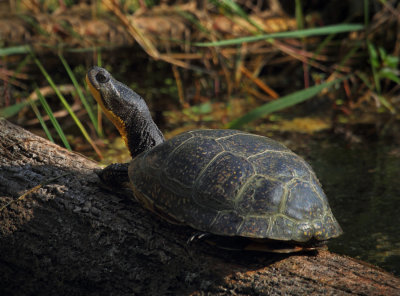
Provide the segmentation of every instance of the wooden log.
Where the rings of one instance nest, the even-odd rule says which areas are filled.
[[[99,165],[83,156],[70,152],[2,119],[0,123],[0,196],[0,223],[0,291],[2,295],[216,295],[400,295],[400,279],[378,268],[351,258],[323,251],[311,254],[281,255],[265,253],[229,251],[218,249],[201,242],[188,245],[186,240],[195,232],[187,227],[170,225],[144,209],[128,195],[103,190],[95,172]],[[40,183],[45,184],[26,195],[22,195]],[[22,196],[19,200],[4,207],[9,202]]]

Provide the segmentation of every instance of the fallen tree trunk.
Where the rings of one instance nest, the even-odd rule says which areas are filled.
[[[400,279],[375,267],[359,261],[325,251],[304,255],[281,255],[251,252],[234,252],[217,249],[200,242],[187,245],[187,239],[194,233],[190,228],[168,224],[144,209],[131,198],[102,190],[94,170],[98,168],[97,164],[77,154],[69,152],[4,120],[0,120],[0,246],[0,295],[7,295],[173,295],[232,295],[344,295],[348,294],[369,295],[400,295]],[[44,184],[26,195],[22,195],[40,183]],[[19,201],[11,202],[19,197]]]

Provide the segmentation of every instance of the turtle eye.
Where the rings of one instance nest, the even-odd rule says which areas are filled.
[[[95,77],[98,82],[100,83],[104,83],[108,82],[110,78],[109,79],[109,75],[107,75],[101,72],[97,73]]]

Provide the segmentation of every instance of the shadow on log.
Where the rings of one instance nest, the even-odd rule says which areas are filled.
[[[0,208],[38,185],[58,176],[59,178],[50,182],[0,211],[0,295],[206,295],[342,295],[350,294],[365,295],[400,295],[400,279],[382,270],[359,261],[325,251],[304,255],[284,255],[250,252],[231,252],[213,248],[202,242],[187,245],[187,239],[195,232],[190,228],[168,224],[144,209],[129,196],[103,190],[94,171],[98,168],[96,163],[77,154],[69,152],[0,118]]]

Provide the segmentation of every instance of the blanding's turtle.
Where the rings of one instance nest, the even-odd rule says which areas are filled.
[[[339,236],[342,232],[341,228],[332,213],[327,199],[313,170],[304,160],[282,144],[269,138],[235,130],[196,130],[183,133],[167,141],[154,122],[143,98],[125,85],[115,79],[104,68],[94,67],[88,71],[86,79],[92,94],[106,115],[118,129],[132,156],[131,164],[114,164],[104,169],[100,175],[101,180],[113,179],[119,182],[128,181],[136,199],[145,207],[170,222],[188,225],[199,231],[227,239],[232,238],[245,239],[252,242],[244,248],[281,252],[288,252],[313,249],[322,246],[326,240]],[[279,247],[284,242],[285,248]]]

